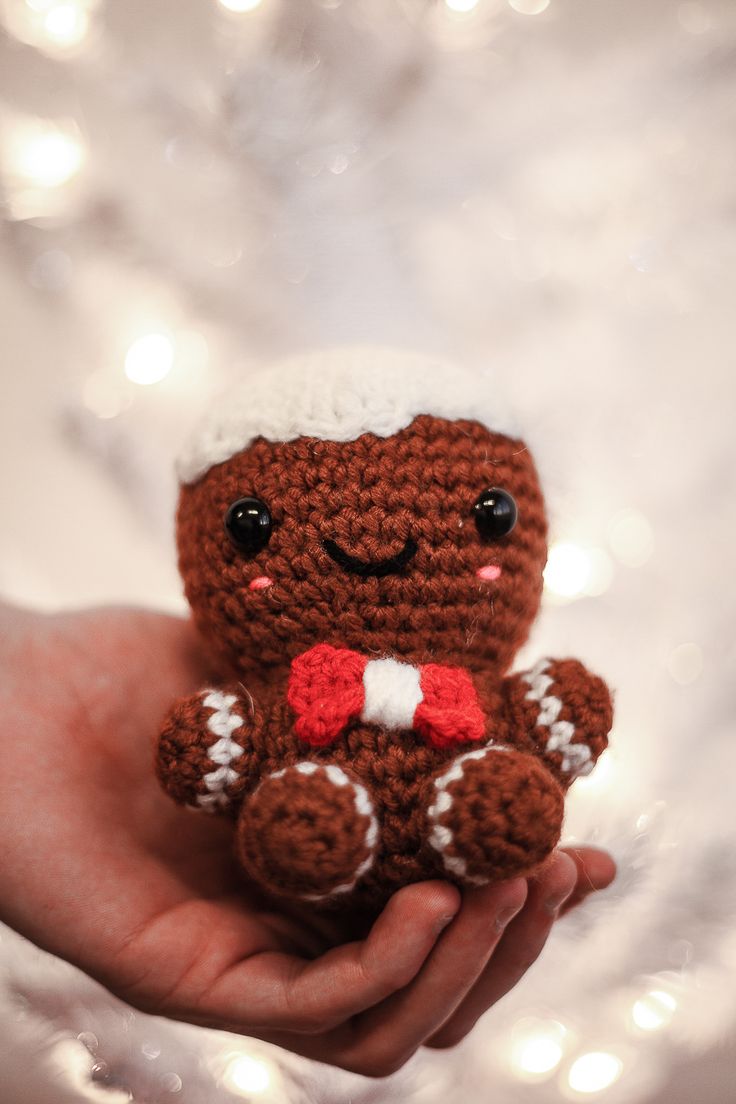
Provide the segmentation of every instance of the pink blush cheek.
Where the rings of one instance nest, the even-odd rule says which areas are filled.
[[[482,567],[476,572],[477,577],[485,581],[495,581],[501,577],[502,573],[501,567],[497,565],[489,565]]]
[[[265,575],[252,580],[249,585],[249,589],[253,591],[258,591],[266,589],[273,585],[273,580]]]

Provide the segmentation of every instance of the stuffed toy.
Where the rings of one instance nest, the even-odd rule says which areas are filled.
[[[174,705],[157,742],[157,775],[166,792],[182,805],[232,818],[235,852],[248,877],[272,895],[329,904],[380,905],[401,885],[438,876],[468,887],[536,873],[561,837],[565,792],[577,776],[589,773],[606,744],[613,718],[606,684],[574,659],[543,659],[530,670],[507,673],[539,610],[547,548],[545,506],[533,460],[484,378],[405,353],[355,348],[300,357],[255,375],[207,415],[179,463],[181,486],[177,525],[180,568],[195,621],[222,679]]]

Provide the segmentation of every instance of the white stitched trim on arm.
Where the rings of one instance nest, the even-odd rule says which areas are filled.
[[[564,704],[560,698],[547,693],[554,681],[547,673],[551,661],[543,658],[528,672],[521,675],[522,680],[530,687],[525,700],[539,703],[540,709],[537,721],[538,726],[550,730],[545,745],[545,750],[550,752],[559,751],[562,755],[561,769],[573,778],[591,773],[594,766],[590,749],[585,743],[572,743],[576,728],[571,722],[558,720]]]
[[[208,757],[216,765],[216,769],[204,775],[203,779],[209,793],[196,796],[197,808],[212,812],[219,808],[225,808],[231,803],[226,789],[238,779],[238,773],[232,766],[233,761],[243,754],[244,748],[232,739],[232,735],[243,723],[243,718],[232,710],[237,703],[236,695],[223,693],[215,690],[203,691],[203,705],[213,711],[207,722],[207,727],[210,733],[217,738],[207,750]]]

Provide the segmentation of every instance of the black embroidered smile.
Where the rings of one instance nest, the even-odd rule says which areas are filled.
[[[363,578],[374,577],[383,577],[398,573],[404,569],[414,557],[418,550],[418,544],[409,537],[400,553],[382,560],[367,561],[351,555],[343,550],[334,540],[323,540],[323,546],[328,555],[341,567],[346,571]]]

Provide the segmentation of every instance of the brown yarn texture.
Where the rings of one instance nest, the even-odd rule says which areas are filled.
[[[453,830],[453,841],[447,854],[465,859],[469,877],[485,877],[491,869],[498,880],[526,873],[540,866],[559,840],[564,810],[563,791],[538,758],[522,753],[497,751],[480,760],[468,762],[461,779],[449,786],[454,805],[439,820]]]
[[[324,770],[306,777],[292,768],[282,776],[266,778],[248,801],[239,820],[237,832],[237,853],[246,870],[258,881],[267,886],[276,884],[283,894],[322,896],[353,880],[354,874],[370,853],[365,840],[371,819],[356,810],[351,791],[348,786],[336,786],[327,779]]]
[[[561,768],[561,754],[544,750],[549,732],[538,725],[539,703],[528,700],[529,686],[517,675],[505,676],[538,611],[546,553],[545,507],[533,461],[523,442],[492,433],[478,423],[422,416],[388,440],[368,434],[346,444],[303,438],[285,444],[259,440],[182,491],[178,516],[180,567],[195,620],[223,672],[220,688],[236,695],[242,726],[231,736],[245,751],[231,764],[238,778],[226,787],[237,852],[249,875],[275,894],[316,897],[345,882],[365,858],[366,817],[357,812],[352,787],[335,787],[323,772],[307,775],[292,771],[273,781],[266,776],[306,760],[338,766],[368,792],[380,830],[374,862],[353,891],[334,900],[379,905],[401,884],[441,875],[462,883],[464,878],[443,867],[443,857],[428,841],[436,777],[447,771],[456,757],[479,744],[430,747],[414,730],[395,731],[353,720],[330,745],[312,748],[298,738],[285,696],[291,661],[319,643],[353,649],[370,659],[391,656],[409,663],[459,666],[470,672],[487,722],[487,738],[510,749],[467,762],[461,778],[448,786],[452,806],[438,821],[453,834],[445,854],[465,861],[468,877],[496,880],[535,871],[559,840],[568,777]],[[211,713],[199,693],[174,705],[160,736],[157,761],[159,780],[175,801],[191,805],[208,792],[204,776],[216,768],[207,753],[215,738],[206,726]],[[559,717],[575,725],[574,741],[587,743],[595,760],[604,749],[612,717],[609,689],[574,659],[551,663],[549,691],[564,703]],[[253,557],[244,556],[230,542],[222,522],[230,503],[250,494],[267,503],[275,523],[269,545]],[[481,541],[471,512],[478,495],[489,486],[504,488],[517,500],[519,522],[508,536],[488,545]],[[399,574],[365,578],[348,573],[324,551],[323,540],[336,541],[350,556],[376,561],[396,555],[411,538],[418,553]],[[502,576],[492,583],[477,578],[478,568],[498,564]],[[249,582],[264,575],[274,581],[267,589],[249,590]]]

